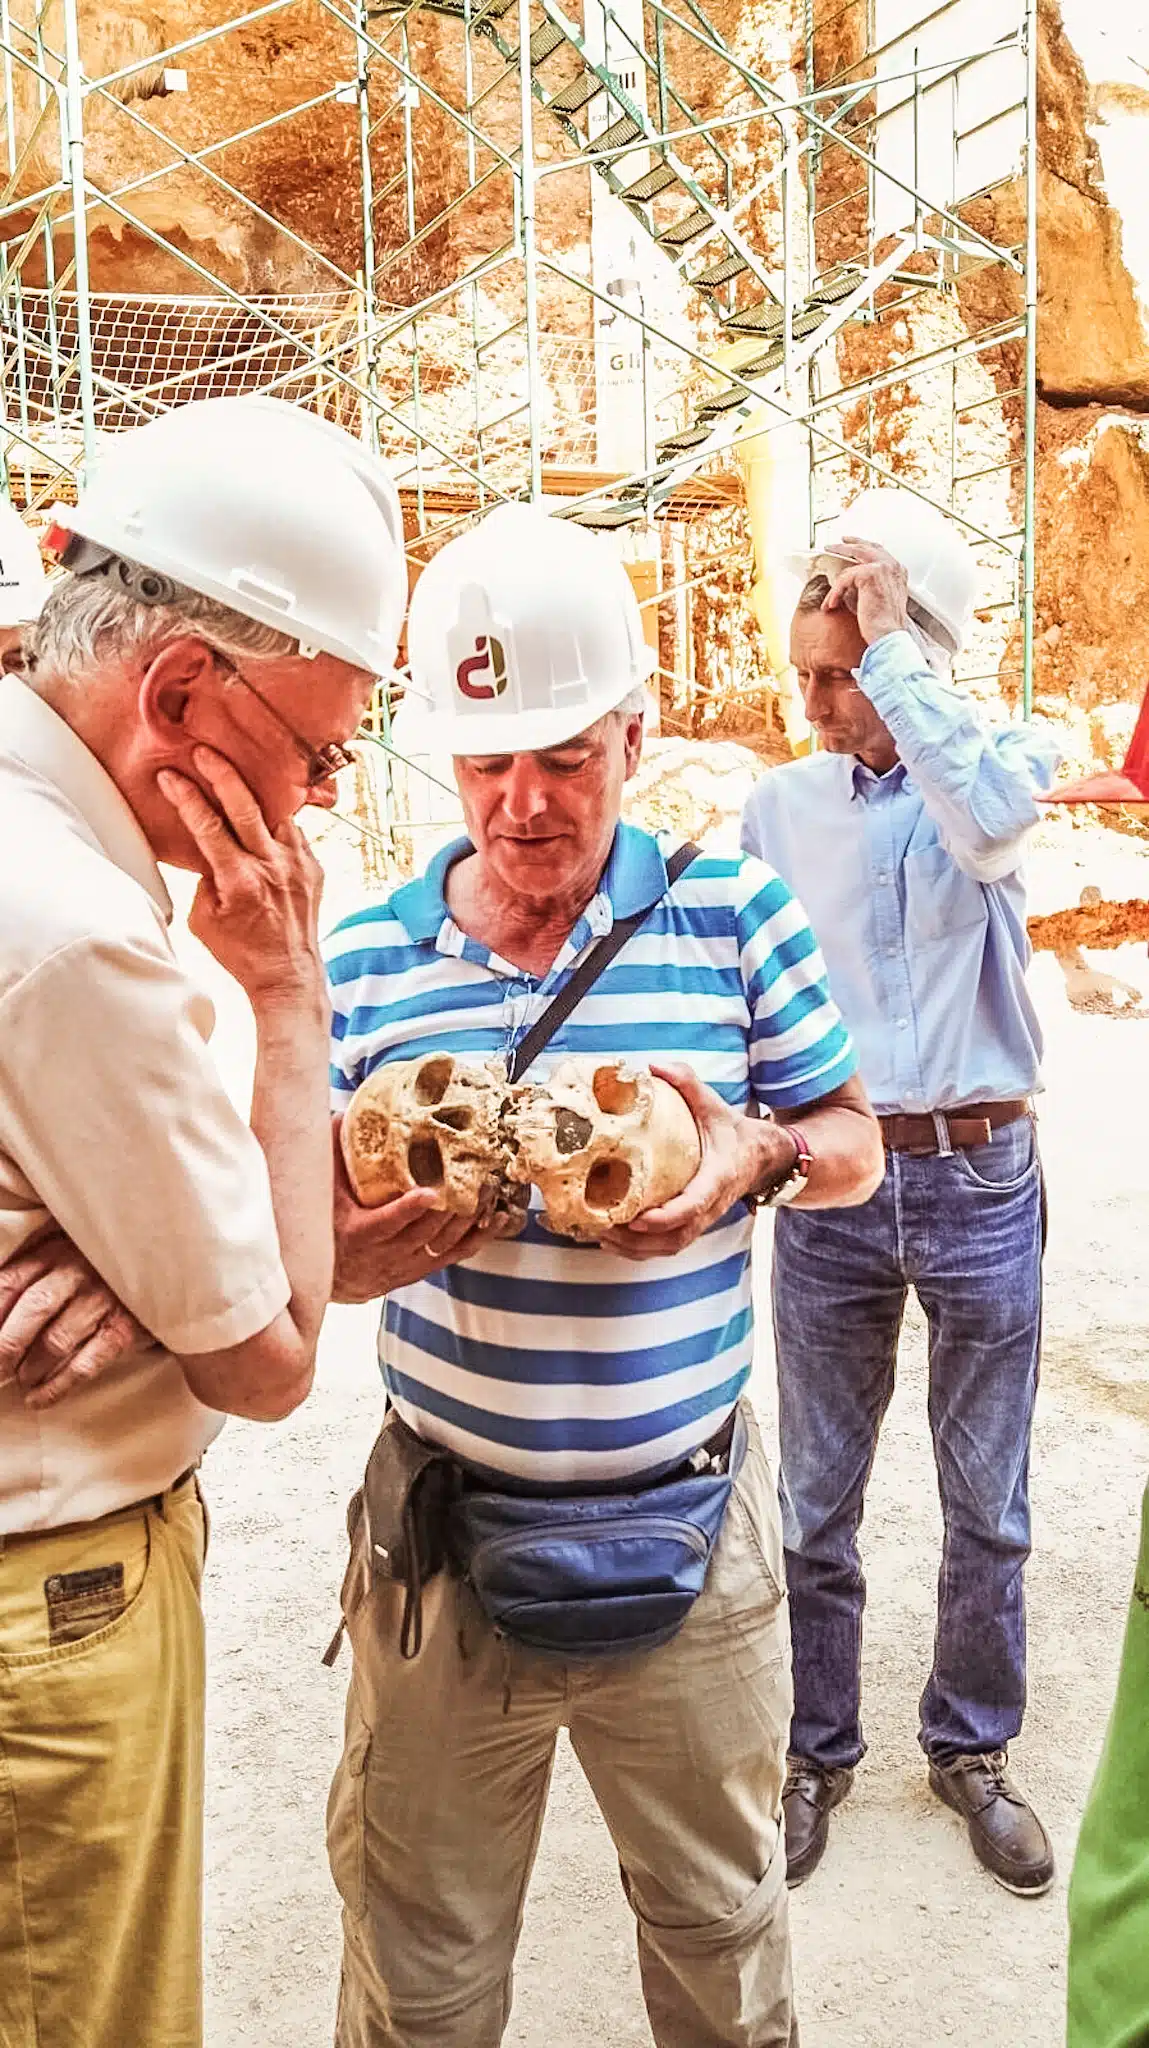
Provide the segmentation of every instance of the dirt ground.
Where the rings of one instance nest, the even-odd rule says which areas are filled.
[[[961,2048],[1053,2048],[1062,2038],[1065,1885],[1076,1829],[1111,1699],[1149,1449],[1149,1278],[1144,1273],[1149,1206],[1149,1017],[1081,1014],[1070,1009],[1058,965],[1047,954],[1034,962],[1032,987],[1047,1031],[1047,1086],[1041,1121],[1051,1207],[1045,1359],[1034,1454],[1035,1553],[1029,1576],[1032,1706],[1013,1761],[1056,1839],[1058,1886],[1039,1903],[1009,1898],[972,1861],[960,1823],[931,1797],[915,1739],[917,1699],[929,1662],[940,1525],[926,1425],[922,1321],[912,1314],[870,1496],[864,1547],[870,1593],[865,1658],[868,1755],[818,1874],[792,1901],[803,2048],[892,2048],[943,2040]],[[381,1409],[369,1310],[331,1311],[316,1392],[303,1411],[279,1429],[231,1424],[205,1467],[214,1520],[206,1593],[209,1627],[208,2048],[320,2048],[332,2037],[339,1917],[322,1850],[324,1798],[338,1747],[346,1660],[329,1672],[319,1660],[336,1622],[345,1500],[359,1477]],[[628,1923],[609,1841],[568,1751],[560,1759],[521,1946],[509,2048],[649,2048]],[[1109,833],[1048,827],[1033,866],[1033,908],[1062,908],[1091,880],[1107,895],[1149,896],[1149,852]],[[230,1079],[242,1091],[250,1057],[250,1022],[220,975],[206,971],[219,1008],[218,1048]],[[1095,961],[1149,994],[1149,962],[1137,947]],[[753,1393],[765,1419],[773,1420],[772,1358],[764,1324]],[[761,1285],[770,1253],[765,1233],[758,1253]]]

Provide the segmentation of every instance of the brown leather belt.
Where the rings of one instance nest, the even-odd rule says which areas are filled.
[[[956,1109],[939,1113],[948,1133],[950,1145],[954,1150],[972,1149],[989,1143],[993,1132],[1031,1114],[1031,1104],[1025,1099],[964,1105]],[[885,1148],[915,1156],[937,1155],[941,1149],[934,1114],[898,1114],[879,1116]]]

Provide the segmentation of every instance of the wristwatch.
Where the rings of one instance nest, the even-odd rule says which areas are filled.
[[[792,1165],[780,1177],[776,1174],[762,1185],[748,1192],[743,1198],[746,1205],[752,1211],[762,1207],[779,1207],[792,1203],[806,1188],[813,1159],[805,1135],[797,1126],[780,1125],[795,1142],[797,1154]]]

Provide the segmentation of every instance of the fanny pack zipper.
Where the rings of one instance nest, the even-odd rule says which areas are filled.
[[[550,1523],[541,1528],[527,1523],[518,1529],[483,1539],[472,1551],[469,1574],[472,1578],[481,1559],[498,1555],[508,1548],[520,1548],[533,1537],[546,1543],[618,1533],[633,1537],[639,1523],[644,1532],[666,1536],[685,1543],[702,1559],[709,1555],[710,1546],[706,1538],[694,1524],[669,1517],[643,1515],[618,1516]]]

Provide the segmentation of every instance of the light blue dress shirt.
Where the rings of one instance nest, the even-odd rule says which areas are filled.
[[[869,646],[855,677],[893,736],[900,760],[880,778],[853,756],[819,753],[771,770],[752,791],[743,816],[742,847],[773,865],[803,904],[823,953],[832,992],[855,1040],[862,1078],[878,1113],[944,1110],[968,1103],[1024,1097],[1040,1085],[1041,1032],[1024,980],[1029,957],[1021,860],[1027,835],[1039,817],[1034,794],[1050,785],[1061,757],[1054,737],[1031,724],[985,730],[967,698],[932,673],[909,634],[897,631]]]

